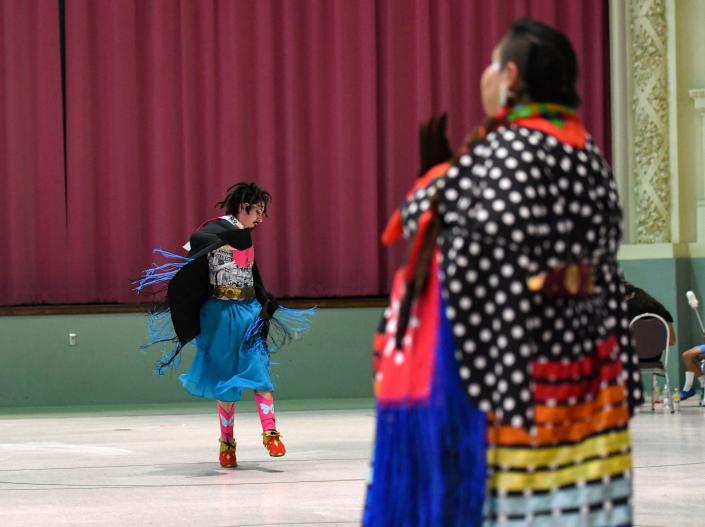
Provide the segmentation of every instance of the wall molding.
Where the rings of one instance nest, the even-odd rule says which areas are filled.
[[[666,7],[666,0],[629,0],[629,71],[632,82],[630,106],[632,124],[632,155],[633,197],[631,209],[634,235],[633,240],[638,243],[663,243],[672,241],[671,222],[671,173],[669,119],[671,115],[669,99],[668,35]]]
[[[693,100],[695,109],[699,111],[700,117],[700,153],[696,177],[700,179],[700,193],[696,197],[696,222],[697,241],[700,243],[705,243],[705,88],[689,89],[689,95]]]
[[[705,243],[656,243],[652,244],[623,244],[620,248],[618,255],[618,259],[622,261],[635,260],[653,260],[666,259],[697,258],[705,258]]]

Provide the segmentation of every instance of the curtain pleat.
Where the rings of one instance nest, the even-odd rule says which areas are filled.
[[[66,258],[67,250],[61,69],[58,2],[35,0],[16,1],[2,0],[0,6],[0,304],[39,303],[61,303],[70,293],[64,279],[67,273]]]

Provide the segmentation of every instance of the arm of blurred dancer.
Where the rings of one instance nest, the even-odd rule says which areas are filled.
[[[627,283],[624,279],[617,257],[619,242],[622,238],[622,212],[616,192],[606,194],[604,219],[607,229],[605,233],[609,250],[594,268],[595,290],[601,292],[608,316],[613,324],[613,332],[616,338],[619,351],[618,356],[623,368],[622,376],[626,387],[628,406],[630,415],[634,414],[636,407],[644,403],[644,395],[640,370],[638,354],[633,346],[633,340],[629,325],[631,316],[627,291]],[[606,184],[612,189],[617,188],[610,168],[608,166],[604,174]]]
[[[438,179],[442,178],[450,167],[449,163],[442,163],[433,167],[418,180],[400,207],[390,219],[382,235],[383,244],[389,245],[402,238],[409,239],[413,237],[418,227],[421,218],[424,214],[428,217],[433,209],[431,205],[433,197],[437,191],[436,185]]]

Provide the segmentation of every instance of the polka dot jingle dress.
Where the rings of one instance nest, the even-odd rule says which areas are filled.
[[[627,421],[642,397],[637,358],[632,350],[617,254],[621,233],[621,211],[611,170],[586,133],[582,141],[564,140],[560,129],[539,119],[505,122],[476,145],[442,176],[412,194],[401,209],[405,237],[413,237],[421,215],[434,207],[443,222],[438,240],[440,287],[446,317],[452,337],[451,349],[462,387],[470,403],[486,416],[486,492],[482,508],[483,524],[504,526],[627,525],[631,523],[631,455]]]

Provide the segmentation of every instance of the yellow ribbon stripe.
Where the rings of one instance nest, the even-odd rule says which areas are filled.
[[[629,431],[625,430],[591,438],[580,443],[581,444],[546,448],[489,448],[487,457],[488,463],[502,467],[517,468],[531,468],[544,467],[550,465],[563,465],[569,463],[577,463],[589,458],[620,451],[630,447]]]
[[[607,475],[613,475],[623,473],[631,468],[632,464],[631,454],[617,456],[593,461],[552,471],[550,470],[527,473],[496,472],[490,476],[490,486],[493,490],[520,491],[528,489],[535,490],[548,490],[575,483],[579,481],[587,481],[600,478]]]

